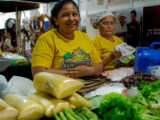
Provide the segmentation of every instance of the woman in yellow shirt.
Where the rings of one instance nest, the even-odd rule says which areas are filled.
[[[106,56],[110,56],[110,59],[112,59],[110,63],[107,66],[106,65],[104,70],[114,69],[115,68],[113,59],[120,57],[121,55],[121,53],[114,50],[116,45],[123,43],[123,41],[118,37],[113,35],[114,30],[115,26],[115,19],[114,15],[110,12],[104,11],[101,12],[100,12],[94,20],[93,27],[99,30],[100,34],[93,39],[93,42],[95,46],[99,56],[100,56],[102,60],[104,60]]]
[[[75,78],[94,75],[103,71],[103,65],[107,64],[110,60],[110,58],[105,60],[106,61],[102,62],[96,51],[96,50],[92,42],[88,36],[88,35],[82,32],[77,30],[77,29],[79,25],[80,17],[78,8],[75,2],[71,0],[62,0],[58,2],[57,2],[52,11],[51,14],[52,23],[55,28],[41,35],[37,41],[32,54],[32,71],[33,77],[36,73],[40,72],[44,72],[42,71],[60,74]]]

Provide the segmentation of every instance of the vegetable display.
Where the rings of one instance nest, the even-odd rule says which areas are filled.
[[[122,79],[120,82],[123,83],[126,88],[131,88],[133,86],[137,86],[139,85],[139,87],[141,90],[143,87],[143,83],[145,85],[151,82],[154,82],[158,80],[154,75],[150,74],[144,73],[137,71],[135,74],[128,76]],[[140,84],[141,84],[140,86],[139,84]]]
[[[74,111],[73,111],[69,109],[64,109],[64,111],[59,113],[59,114],[60,115],[56,114],[55,113],[53,110],[53,115],[55,119],[56,120],[99,120],[98,115],[97,115],[87,108],[85,107],[82,108]]]
[[[141,112],[141,116],[142,120],[160,120],[160,81],[156,81],[158,82],[151,83],[150,85],[144,87],[140,93],[136,96],[132,98],[131,99],[132,104]]]
[[[135,108],[133,104],[131,104],[129,100],[120,94],[116,93],[111,93],[111,94],[104,96],[104,97],[101,102],[99,108],[99,113],[103,118],[103,120],[141,120],[139,111],[136,109]]]

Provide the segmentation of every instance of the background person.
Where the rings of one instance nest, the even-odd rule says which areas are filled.
[[[114,16],[111,12],[103,11],[99,13],[95,19],[97,20],[92,20],[97,22],[95,26],[95,22],[92,23],[93,27],[98,29],[100,34],[93,39],[94,46],[95,46],[99,56],[100,56],[103,61],[106,60],[106,56],[108,56],[107,60],[108,58],[110,62],[107,66],[106,64],[104,71],[105,70],[115,69],[115,65],[113,60],[116,58],[118,58],[122,55],[120,54],[122,53],[115,51],[115,46],[119,44],[123,43],[123,39],[122,41],[119,37],[113,35],[113,34],[115,27],[115,18]]]
[[[3,43],[3,51],[15,53],[17,52],[17,45],[16,34],[12,29],[8,28],[4,30],[6,31],[4,33],[5,39],[5,41]]]
[[[137,47],[139,45],[140,39],[140,26],[138,22],[136,20],[136,15],[137,15],[135,10],[133,10],[130,12],[131,18],[131,22],[127,25],[128,29],[127,34],[127,44],[133,46],[133,47]]]
[[[22,31],[23,38],[22,36],[23,40],[23,49],[24,57],[28,58],[26,59],[31,59],[31,40],[29,39],[29,35],[27,31],[24,29]]]
[[[118,22],[116,23],[115,30],[114,32],[116,36],[120,37],[125,43],[126,41],[127,27],[125,19],[127,18],[122,14],[121,13],[118,17]]]

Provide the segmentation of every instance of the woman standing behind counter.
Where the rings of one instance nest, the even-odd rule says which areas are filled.
[[[123,39],[122,41],[119,37],[113,35],[113,34],[115,27],[115,19],[114,15],[110,12],[106,11],[101,11],[97,16],[93,21],[95,21],[92,24],[94,28],[99,30],[100,34],[93,39],[93,41],[99,56],[100,56],[103,61],[107,60],[105,59],[111,59],[107,61],[112,61],[107,65],[105,66],[104,70],[108,70],[115,69],[114,62],[113,60],[116,58],[118,58],[122,55],[120,54],[122,53],[115,51],[115,46],[119,44],[123,43]],[[107,56],[109,57],[106,57]]]
[[[51,13],[52,23],[55,28],[41,35],[37,41],[32,54],[32,71],[33,77],[36,73],[41,72],[48,72],[60,74],[65,75],[69,77],[76,78],[86,76],[90,76],[95,75],[103,71],[104,65],[108,64],[112,59],[109,58],[114,55],[112,53],[108,56],[102,61],[100,57],[99,57],[95,48],[92,41],[90,39],[88,35],[82,32],[77,30],[77,29],[79,25],[80,17],[78,8],[75,2],[71,0],[60,0],[54,7]]]
[[[33,77],[36,73],[40,72],[44,72],[42,71],[60,74],[75,78],[93,75],[103,71],[103,65],[97,53],[95,48],[87,34],[77,30],[77,29],[79,25],[80,17],[78,8],[75,2],[71,0],[60,0],[54,7],[51,13],[52,23],[54,25],[55,29],[53,29],[41,35],[37,41],[33,51],[32,58],[32,71]]]

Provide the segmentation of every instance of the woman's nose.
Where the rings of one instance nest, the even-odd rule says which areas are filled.
[[[74,16],[72,15],[70,15],[69,18],[69,20],[73,21],[74,20]]]
[[[109,22],[108,27],[108,28],[112,28],[110,27],[112,26]]]

